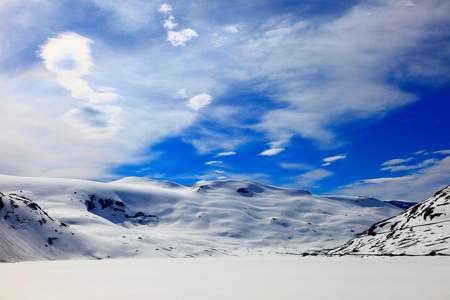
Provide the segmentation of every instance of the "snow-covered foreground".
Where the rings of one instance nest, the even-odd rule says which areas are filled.
[[[2,299],[15,300],[87,299],[91,300],[102,299],[112,300],[117,299],[196,299],[272,299],[334,299],[406,299],[410,300],[417,299],[450,299],[450,288],[447,281],[450,276],[450,257],[364,257],[313,257],[303,258],[296,256],[252,256],[246,257],[123,259],[97,261],[86,260],[26,262],[9,264],[0,264]]]

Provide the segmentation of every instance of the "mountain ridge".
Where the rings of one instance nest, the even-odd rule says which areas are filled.
[[[373,223],[399,213],[400,209],[382,201],[371,199],[378,205],[366,205],[365,200],[356,202],[351,198],[330,199],[301,190],[279,188],[247,181],[210,182],[188,187],[137,179],[106,183],[81,180],[20,177],[0,175],[0,191],[6,194],[13,193],[31,200],[56,220],[67,225],[74,234],[71,240],[59,239],[51,246],[56,248],[63,243],[68,250],[64,253],[47,251],[41,240],[30,239],[31,249],[40,249],[35,254],[24,257],[15,252],[12,244],[9,249],[0,251],[0,260],[87,258],[145,257],[159,256],[182,257],[224,255],[237,255],[275,253],[300,253],[307,250],[340,245]],[[11,229],[9,221],[0,218],[0,235]],[[30,219],[29,227],[39,228],[38,220]],[[25,229],[13,231],[19,236],[24,234]],[[0,214],[1,218],[5,210],[1,209]]]

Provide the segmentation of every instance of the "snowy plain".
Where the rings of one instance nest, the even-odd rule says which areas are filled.
[[[243,257],[157,258],[143,259],[83,260],[24,262],[0,264],[2,299],[15,300],[72,300],[87,299],[91,300],[155,299],[196,299],[269,299],[274,300],[289,299],[328,300],[345,299],[388,300],[413,299],[442,300],[450,299],[450,287],[448,283],[450,276],[450,257],[309,257],[305,258],[298,256],[247,256]]]

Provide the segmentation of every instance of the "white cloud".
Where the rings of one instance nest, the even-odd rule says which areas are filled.
[[[200,154],[205,154],[214,151],[225,149],[234,149],[246,142],[248,139],[248,137],[238,132],[234,135],[230,135],[226,133],[222,133],[211,130],[202,126],[193,126],[191,133],[188,137],[184,137],[183,140],[187,143],[192,144]]]
[[[427,167],[436,163],[439,160],[435,159],[431,158],[432,159],[427,159],[423,161],[413,165],[392,165],[381,168],[382,171],[397,172],[402,171],[413,170],[422,168]]]
[[[218,170],[213,170],[203,174],[187,174],[174,179],[194,179],[198,182],[207,182],[213,180],[220,180],[224,179],[240,181],[255,181],[263,183],[270,184],[270,178],[267,174],[261,173],[236,173],[224,172],[220,173],[216,172]]]
[[[432,152],[435,154],[447,155],[450,155],[450,149],[446,150],[442,150]]]
[[[273,156],[277,155],[285,150],[285,148],[270,148],[265,150],[258,154],[261,156]]]
[[[120,128],[117,118],[121,111],[120,107],[111,105],[103,106],[99,105],[118,99],[118,94],[111,88],[93,89],[87,81],[81,77],[91,74],[93,64],[90,45],[93,44],[91,40],[76,33],[70,32],[64,32],[54,38],[50,38],[41,48],[39,55],[42,59],[46,68],[56,75],[56,81],[63,87],[69,91],[72,97],[84,103],[84,107],[70,110],[65,114],[63,119],[69,124],[77,128],[89,138],[109,138]]]
[[[384,199],[404,200],[415,201],[421,201],[425,199],[441,188],[450,184],[450,157],[447,157],[428,167],[415,172],[406,176],[368,179],[358,181],[352,184],[339,188],[337,192],[348,195],[367,195]]]
[[[170,14],[172,10],[172,6],[164,2],[160,7],[158,11],[163,14],[167,16],[163,22],[163,26],[167,31],[167,40],[174,46],[185,46],[186,43],[192,39],[198,37],[197,32],[190,28],[186,28],[179,31],[172,30],[179,25],[178,24],[174,16]]]
[[[338,155],[327,157],[322,160],[323,162],[322,166],[328,166],[335,162],[335,161],[342,160],[347,158],[347,156],[343,154],[340,154]]]
[[[412,77],[419,71],[402,71],[419,60],[413,52],[423,48],[423,38],[428,39],[427,47],[433,48],[437,45],[426,37],[438,36],[443,32],[434,24],[441,24],[448,19],[443,12],[447,9],[448,4],[432,0],[418,3],[415,7],[409,8],[389,2],[368,3],[364,1],[345,12],[320,22],[315,19],[304,18],[299,22],[294,14],[285,17],[275,16],[260,26],[245,25],[250,29],[233,35],[223,32],[224,25],[214,25],[207,19],[193,20],[195,25],[230,37],[222,47],[211,49],[210,44],[200,40],[189,45],[189,50],[171,57],[153,45],[146,47],[147,55],[141,54],[150,63],[150,56],[159,57],[163,67],[151,69],[159,74],[155,77],[142,67],[137,74],[143,73],[151,79],[167,87],[169,82],[180,82],[177,90],[184,87],[190,96],[205,91],[214,92],[209,89],[196,89],[194,85],[205,84],[221,90],[213,94],[217,98],[238,82],[247,81],[258,82],[257,92],[267,92],[278,109],[261,108],[259,120],[254,128],[265,134],[271,141],[288,140],[285,144],[278,147],[288,147],[289,138],[296,135],[318,141],[328,147],[339,145],[334,128],[345,122],[360,119],[382,117],[391,110],[416,100],[415,96],[401,90],[391,79],[399,74]],[[245,114],[252,108],[237,105]],[[190,78],[189,74],[196,74],[195,78]],[[429,56],[421,57],[428,62]],[[408,59],[414,54],[416,59]],[[441,69],[441,74],[449,74]],[[381,41],[374,45],[373,40]],[[187,16],[192,16],[190,9]]]
[[[360,183],[366,184],[371,183],[378,184],[382,183],[386,183],[397,182],[410,179],[414,177],[410,176],[406,175],[407,176],[395,177],[386,177],[367,179],[361,180]]]
[[[164,3],[159,7],[158,11],[165,14],[170,13],[172,10],[172,6],[170,4]]]
[[[436,47],[435,38],[446,32],[448,2],[432,0],[418,2],[414,8],[407,8],[389,1],[358,5],[341,14],[324,19],[303,17],[299,23],[296,15],[276,16],[260,26],[256,15],[242,15],[240,19],[248,18],[246,29],[237,34],[228,34],[229,38],[222,48],[212,48],[208,41],[200,39],[185,51],[167,49],[168,43],[155,43],[158,32],[151,24],[162,2],[134,0],[94,0],[109,23],[99,32],[94,28],[83,26],[85,20],[98,13],[84,15],[73,13],[73,7],[40,0],[36,1],[12,1],[15,10],[0,10],[0,34],[4,42],[0,46],[0,66],[9,66],[9,71],[0,70],[2,124],[1,137],[19,143],[0,150],[3,159],[1,171],[25,175],[45,175],[54,174],[78,177],[111,175],[110,166],[141,159],[150,147],[162,139],[183,132],[183,139],[192,143],[203,152],[233,149],[252,139],[262,139],[249,130],[255,128],[266,134],[270,140],[285,142],[274,148],[285,148],[290,138],[296,135],[336,145],[335,126],[360,118],[381,117],[392,109],[413,101],[414,97],[398,89],[397,76],[418,76],[430,72],[436,78],[448,78],[448,47]],[[73,100],[43,70],[34,70],[37,62],[31,58],[50,32],[60,32],[66,28],[77,28],[78,23],[94,42],[95,67],[89,69],[90,74],[81,76],[92,90],[83,95],[119,91],[98,89],[98,86],[115,86],[120,91],[122,111],[116,121],[121,127],[114,139],[101,143],[81,138],[79,132],[61,123],[62,115],[73,109],[80,109],[81,104]],[[190,110],[176,92],[184,88],[187,95],[194,95],[207,91],[218,98],[234,88],[236,84],[248,83],[249,92],[266,93],[278,108],[274,110],[263,105],[233,102],[238,118],[230,118],[220,124],[221,132],[201,124],[202,115]],[[205,18],[211,10],[208,4],[193,2],[178,21],[191,21],[206,33],[223,32],[224,24]],[[249,128],[235,121],[256,113],[257,126]],[[128,43],[117,43],[115,37],[124,35],[124,29]],[[421,55],[424,46],[435,55]],[[30,125],[30,114],[34,124]]]
[[[211,161],[205,162],[205,165],[212,165],[216,166],[224,164],[223,163],[223,161],[215,160]]]
[[[310,188],[317,187],[317,183],[322,180],[332,175],[333,175],[333,173],[325,169],[319,168],[320,169],[315,169],[295,177],[293,181],[293,183],[297,185],[300,188]]]
[[[382,163],[382,166],[392,166],[397,165],[408,162],[414,159],[411,157],[403,159],[402,158],[398,158],[389,160]]]
[[[238,33],[240,31],[239,26],[238,24],[230,24],[232,25],[228,25],[223,28],[223,29],[225,32],[233,34],[234,33]]]
[[[175,107],[156,107],[147,104],[147,98],[140,100],[131,99],[129,104],[121,107],[120,122],[123,127],[111,138],[105,139],[104,136],[109,134],[110,121],[116,122],[117,118],[104,117],[94,112],[84,111],[85,107],[75,102],[50,79],[39,79],[40,84],[36,84],[36,74],[29,72],[11,78],[0,74],[0,97],[5,100],[0,107],[1,122],[4,127],[0,132],[0,138],[13,142],[7,147],[0,147],[0,156],[4,158],[0,163],[1,173],[14,175],[80,178],[104,178],[113,175],[112,168],[121,164],[138,163],[154,159],[154,154],[141,151],[161,141],[165,137],[176,134],[192,124],[196,117],[190,111]],[[70,120],[63,120],[64,115]],[[107,110],[106,105],[100,107]],[[100,135],[101,139],[95,137]]]
[[[47,42],[42,46],[39,55],[43,60],[45,67],[56,75],[56,79],[59,84],[70,92],[73,98],[88,104],[100,104],[116,100],[118,95],[113,88],[93,89],[87,81],[82,77],[90,74],[94,64],[92,60],[90,44],[92,44],[91,40],[76,33],[70,32],[64,32],[53,38],[49,38]]]
[[[149,162],[155,158],[155,153],[149,153],[148,149],[168,136],[179,134],[196,120],[196,115],[183,102],[171,97],[161,87],[160,82],[142,72],[143,56],[137,57],[127,51],[123,53],[105,44],[104,40],[95,40],[95,48],[91,48],[94,41],[75,33],[64,33],[48,39],[45,35],[27,46],[27,51],[14,58],[21,63],[11,72],[0,67],[0,89],[2,124],[6,127],[0,131],[0,138],[15,142],[7,147],[0,148],[0,156],[4,158],[0,164],[0,172],[15,175],[84,178],[103,178],[114,175],[112,170],[117,165],[134,163]],[[121,101],[111,103],[113,96],[107,102],[101,97],[118,93],[113,89],[104,86],[120,85]],[[27,43],[29,39],[21,37],[25,39],[6,40],[13,45]],[[36,23],[43,21],[37,17],[27,29],[33,32]],[[201,89],[211,87],[200,82],[195,86]],[[38,52],[38,56],[30,62],[21,55],[33,57]],[[49,15],[46,19],[56,19],[58,15],[56,10],[54,15]],[[4,61],[2,56],[4,52],[0,52],[0,62]],[[180,79],[173,87],[179,88]],[[150,72],[160,77],[160,72]],[[7,29],[0,25],[0,32]],[[150,81],[141,84],[143,78]],[[191,90],[195,85],[187,85]],[[37,45],[43,45],[40,50]]]
[[[236,155],[236,152],[232,151],[229,151],[225,152],[221,152],[216,155],[217,157],[230,156]]]
[[[97,106],[90,105],[79,108],[72,109],[66,112],[63,117],[63,120],[72,127],[77,129],[84,134],[83,136],[90,139],[96,139],[109,138],[115,134],[120,129],[119,116],[122,110],[120,107],[107,105]]]
[[[163,27],[168,30],[171,30],[177,26],[179,25],[176,22],[174,17],[172,16],[170,16],[164,20]]]
[[[246,127],[240,108],[235,106],[213,105],[208,107],[207,113],[202,113],[197,115],[197,123],[191,127],[188,133],[183,138],[184,141],[193,145],[199,153],[204,154],[211,152],[231,151],[250,141],[253,137],[241,129]],[[214,124],[217,126],[204,126],[205,122],[207,124]],[[222,128],[225,130],[217,130],[214,128]]]
[[[412,154],[417,155],[427,155],[430,153],[426,150],[418,150],[420,151],[416,151]]]
[[[335,19],[323,22],[305,19],[295,22],[288,18],[268,21],[262,31],[253,32],[253,36],[241,45],[241,59],[249,75],[266,80],[260,86],[267,89],[274,100],[283,107],[270,111],[263,116],[257,128],[266,132],[269,138],[275,141],[281,136],[296,135],[318,141],[323,145],[330,147],[336,144],[335,128],[340,124],[354,120],[380,117],[396,107],[400,107],[417,100],[415,96],[398,88],[398,85],[391,84],[392,74],[396,74],[396,80],[406,80],[414,76],[421,76],[419,68],[408,68],[416,63],[417,59],[407,59],[418,55],[418,49],[424,49],[423,39],[430,41],[429,46],[438,50],[440,37],[447,35],[442,29],[448,24],[448,17],[444,12],[450,10],[450,3],[442,1],[420,1],[413,7],[406,7],[397,1],[363,1]],[[445,51],[448,58],[448,47],[444,47]]]
[[[296,163],[282,162],[280,163],[279,164],[280,168],[281,168],[289,170],[305,170],[312,169],[312,166],[308,164],[302,163]]]
[[[183,46],[189,41],[194,38],[198,37],[198,35],[193,29],[187,28],[188,29],[183,29],[180,31],[175,31],[169,30],[167,33],[167,40],[174,46]]]
[[[205,93],[201,93],[194,96],[189,99],[187,104],[191,109],[195,110],[199,110],[206,106],[207,106],[211,103],[213,99],[211,95]]]
[[[92,44],[92,40],[72,32],[65,32],[60,34],[55,38],[49,38],[46,44],[42,46],[40,53],[41,58],[44,60],[45,67],[49,70],[57,74],[67,74],[67,76],[74,76],[78,77],[89,74],[93,65],[91,54],[90,44]]]
[[[107,16],[106,21],[109,28],[119,32],[134,33],[149,27],[153,23],[158,3],[157,1],[129,0],[125,1],[121,0],[90,0],[82,2],[86,2],[90,5],[94,5],[102,11],[103,15]],[[61,15],[61,9],[63,6],[59,5],[55,5]],[[71,17],[74,15],[73,10],[66,13]],[[36,0],[40,3],[47,1],[45,0]],[[90,6],[89,11],[95,11]]]

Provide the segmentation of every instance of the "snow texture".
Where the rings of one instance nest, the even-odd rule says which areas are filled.
[[[302,190],[284,189],[247,181],[220,181],[206,182],[189,187],[169,182],[162,182],[133,177],[107,183],[68,179],[30,178],[0,175],[1,206],[0,213],[0,260],[9,261],[81,258],[91,258],[162,257],[180,257],[288,253],[298,254],[311,249],[332,248],[344,243],[376,222],[398,214],[403,210],[395,206],[372,198],[356,197],[319,197]]]
[[[82,299],[97,300],[149,299],[220,300],[238,299],[279,300],[289,299],[330,300],[342,299],[351,300],[397,300],[401,299],[416,300],[439,300],[450,299],[448,280],[450,276],[450,257],[395,257],[312,257],[304,258],[297,256],[250,256],[252,257],[183,258],[123,259],[111,260],[57,261],[25,262],[10,264],[0,264],[1,281],[2,299],[15,300],[34,300],[38,299],[55,300],[78,300]]]

